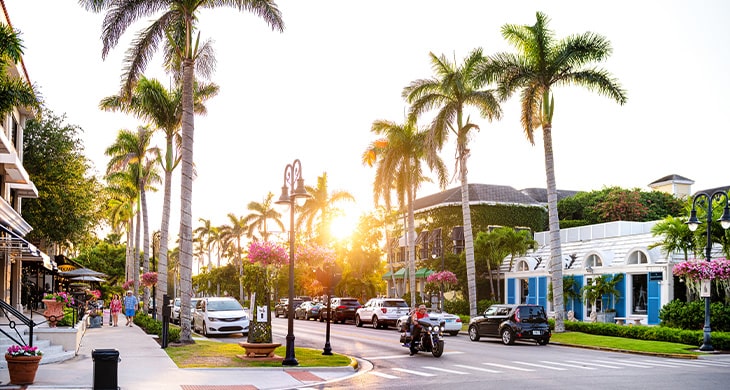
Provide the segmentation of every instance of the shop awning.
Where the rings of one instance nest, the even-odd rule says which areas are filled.
[[[393,274],[393,276],[394,278],[399,279],[403,279],[407,277],[407,270],[406,268],[402,268]]]
[[[415,272],[416,278],[426,278],[435,271],[430,270],[426,268],[422,268],[418,270]]]
[[[382,280],[387,280],[391,279],[391,278],[393,274],[391,271],[387,271],[382,277]]]
[[[36,246],[32,244],[11,229],[0,223],[0,231],[7,233],[7,236],[0,236],[0,248],[7,250],[15,250],[19,256],[21,261],[42,261],[45,268],[53,271],[55,264],[48,255],[39,250]]]

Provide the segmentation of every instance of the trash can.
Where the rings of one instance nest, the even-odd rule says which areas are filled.
[[[94,349],[92,352],[92,358],[94,362],[93,383],[93,390],[118,390],[118,372],[119,352],[115,349]]]

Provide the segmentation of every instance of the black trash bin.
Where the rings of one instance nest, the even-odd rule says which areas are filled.
[[[118,372],[119,352],[115,349],[94,349],[92,352],[92,358],[94,362],[93,383],[93,390],[118,390]]]

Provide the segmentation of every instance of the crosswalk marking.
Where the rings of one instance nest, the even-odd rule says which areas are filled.
[[[514,370],[529,372],[535,371],[531,369],[526,369],[524,368],[511,366],[494,363],[483,363],[481,364],[488,365],[503,368]]]
[[[392,369],[401,372],[412,374],[420,376],[430,377],[437,376],[434,374],[430,374],[422,372],[407,369],[399,368],[394,368]]]
[[[423,368],[432,370],[444,372],[448,373],[464,375],[468,375],[468,373],[462,371],[458,371],[441,368],[429,366],[424,366]]]
[[[370,371],[370,374],[378,376],[383,378],[390,379],[398,379],[398,377],[393,375],[387,374],[381,372],[375,371]]]
[[[572,368],[576,368],[590,370],[594,370],[597,368],[593,367],[588,367],[572,364],[568,364],[556,362],[544,361],[540,361],[543,363],[554,365],[563,366]]]
[[[493,370],[485,368],[463,365],[456,364],[454,366],[467,369],[485,372],[492,373],[501,373],[501,371]]]
[[[595,366],[605,368],[612,368],[617,369],[622,367],[604,364],[590,363],[592,362],[576,361],[568,360],[567,362],[585,365],[591,366]]]
[[[525,365],[540,368],[544,368],[554,370],[563,371],[568,369],[564,369],[566,368],[552,367],[543,365],[531,363],[518,361],[513,361],[513,363]]]
[[[688,363],[682,362],[665,360],[660,363],[661,366],[665,366],[682,367],[693,366],[693,365]],[[648,363],[650,361],[644,361]]]
[[[645,365],[644,363],[640,363],[632,361],[622,362],[615,361],[597,360],[592,360],[592,362],[603,363],[615,365],[617,365],[629,367],[644,368],[649,368],[653,366],[651,365]]]

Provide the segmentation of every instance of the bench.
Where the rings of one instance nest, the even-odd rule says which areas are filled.
[[[624,317],[615,317],[615,321],[617,325],[624,325],[626,320],[626,318]]]

